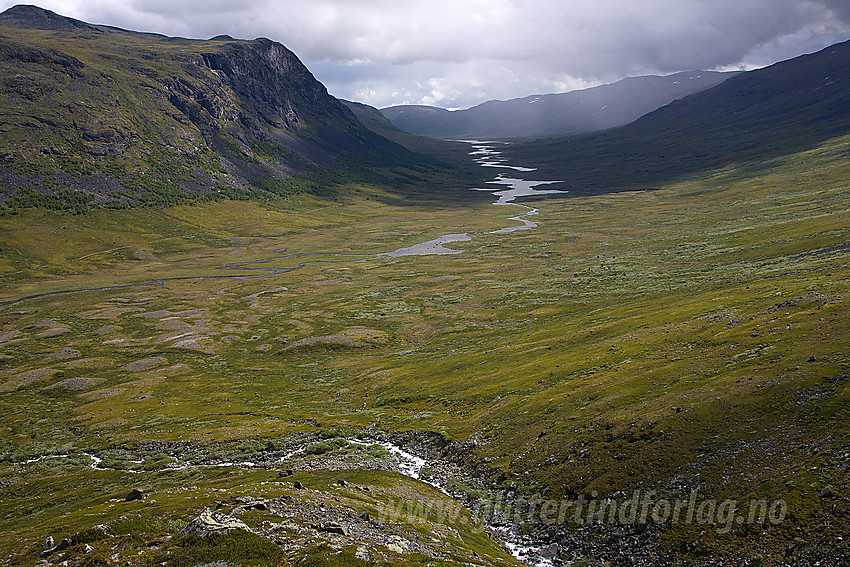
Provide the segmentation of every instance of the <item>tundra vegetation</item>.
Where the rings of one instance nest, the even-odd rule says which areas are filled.
[[[311,445],[295,460],[334,456],[376,463],[387,456],[339,441],[374,432],[432,431],[468,449],[455,481],[473,493],[475,482],[555,498],[653,489],[672,498],[697,490],[704,497],[784,499],[791,513],[780,525],[739,525],[723,536],[697,525],[667,525],[657,531],[656,549],[686,559],[723,555],[777,565],[788,553],[815,556],[827,544],[846,554],[848,449],[847,268],[848,138],[837,138],[809,150],[768,163],[756,175],[732,165],[650,191],[540,200],[536,230],[497,235],[509,209],[475,202],[463,207],[397,203],[390,186],[338,185],[336,201],[305,194],[274,202],[228,201],[156,209],[94,210],[82,216],[35,208],[2,219],[3,298],[0,369],[3,411],[0,518],[7,563],[35,564],[44,538],[78,535],[68,555],[85,565],[120,560],[149,565],[173,557],[175,564],[196,564],[210,557],[237,557],[245,545],[257,550],[252,565],[306,556],[316,564],[359,564],[364,561],[511,563],[496,542],[459,523],[441,528],[432,520],[397,518],[391,529],[412,548],[375,545],[357,559],[355,546],[339,556],[328,552],[327,533],[294,527],[279,533],[301,543],[294,549],[249,546],[237,532],[217,540],[224,552],[209,552],[210,542],[175,535],[201,510],[240,498],[288,498],[373,514],[384,497],[448,499],[448,495],[390,470],[314,470],[305,465],[291,477],[276,478],[281,464],[263,464],[263,454],[282,454],[305,439]],[[450,232],[470,234],[457,255],[385,258],[376,255]],[[281,519],[254,509],[243,520],[258,531]],[[452,533],[448,552],[428,548],[426,533]],[[24,298],[57,291],[134,285],[124,288]],[[256,467],[176,465],[257,461]],[[88,529],[106,523],[112,537],[94,537]],[[125,503],[125,494],[138,485],[146,498]],[[259,275],[304,266],[264,277],[222,278]]]

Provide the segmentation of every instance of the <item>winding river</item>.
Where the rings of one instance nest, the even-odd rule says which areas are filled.
[[[492,231],[491,234],[502,234],[531,229],[538,225],[534,222],[523,217],[538,215],[538,209],[514,202],[518,197],[533,197],[556,194],[566,194],[563,190],[548,189],[538,190],[537,186],[561,183],[561,181],[549,180],[531,181],[513,177],[507,177],[500,173],[489,184],[506,186],[505,190],[488,187],[478,188],[474,190],[490,192],[498,198],[493,205],[509,205],[523,208],[526,212],[508,219],[522,224]],[[395,257],[411,255],[456,254],[463,251],[445,247],[441,244],[458,241],[468,241],[472,239],[467,233],[444,235],[436,239],[404,248],[388,253],[378,254],[379,257]],[[498,150],[494,148],[495,142],[485,142],[461,140],[472,145],[472,150],[469,155],[482,167],[508,169],[520,172],[534,172],[536,168],[509,165]]]
[[[278,258],[269,258],[248,262],[224,264],[217,269],[237,271],[258,271],[262,273],[242,274],[227,274],[162,278],[131,284],[60,290],[25,296],[17,299],[0,302],[0,308],[30,300],[66,294],[115,290],[145,287],[163,287],[167,282],[199,280],[242,280],[263,278],[300,270],[309,264],[330,261],[318,259],[301,262],[296,267],[280,268],[270,267],[264,268],[257,265],[271,262]],[[504,176],[500,173],[490,184],[506,186],[506,189],[478,188],[474,190],[491,192],[497,199],[493,205],[509,205],[525,208],[526,212],[508,219],[522,224],[498,229],[490,234],[503,234],[535,228],[538,224],[523,217],[538,214],[537,209],[513,202],[517,197],[524,197],[567,193],[560,190],[537,190],[536,186],[553,184],[561,181],[531,181]],[[471,241],[472,237],[465,233],[443,235],[435,239],[384,253],[359,255],[343,254],[328,254],[335,257],[355,255],[360,263],[369,257],[392,258],[410,256],[458,254],[464,251],[443,246],[452,242]],[[473,146],[470,155],[483,167],[508,169],[520,172],[532,172],[536,169],[506,164],[499,151],[493,148],[495,143],[488,142],[465,141]],[[285,253],[281,250],[284,257],[317,256],[321,254],[301,254]],[[82,258],[97,254],[92,252]],[[103,252],[112,252],[114,248]]]

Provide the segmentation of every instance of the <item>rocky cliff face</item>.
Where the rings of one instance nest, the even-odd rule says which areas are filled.
[[[315,79],[293,53],[281,45],[262,38],[246,44],[234,42],[225,44],[219,52],[203,54],[203,62],[216,76],[234,92],[250,103],[253,113],[242,117],[249,120],[256,118],[278,127],[291,129],[302,125],[295,105],[301,104],[300,112],[306,115],[312,110],[342,121],[347,118],[337,101],[328,96],[326,89]]]
[[[350,110],[333,97],[289,49],[268,39],[245,41],[222,36],[207,41],[187,40],[87,24],[30,6],[16,6],[0,15],[0,119],[6,126],[0,145],[0,179],[4,182],[4,199],[53,194],[56,186],[92,194],[96,200],[174,202],[207,194],[284,193],[299,189],[291,176],[320,169],[341,170],[340,155],[377,156],[391,153],[390,143],[363,127]]]

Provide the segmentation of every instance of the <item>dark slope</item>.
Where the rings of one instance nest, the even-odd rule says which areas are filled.
[[[591,132],[624,125],[672,101],[716,85],[736,74],[696,71],[660,77],[656,76],[631,77],[611,84],[559,94],[536,95],[504,101],[490,101],[465,110],[453,111],[427,106],[399,106],[382,109],[382,113],[398,128],[414,134],[440,138],[463,139],[501,139],[560,136]]]
[[[305,189],[303,180],[292,175],[344,169],[340,156],[385,157],[407,152],[364,127],[347,107],[330,95],[293,53],[281,44],[265,39],[246,41],[223,37],[208,41],[188,40],[91,25],[30,6],[16,6],[0,15],[0,119],[3,129],[0,145],[0,174],[5,199],[23,195],[55,194],[56,189],[85,191],[100,202],[135,202],[170,203],[205,195],[277,195]],[[316,190],[314,180],[305,185]]]
[[[411,151],[444,158],[453,158],[456,163],[456,167],[469,167],[470,163],[468,154],[469,148],[468,144],[436,139],[412,134],[403,131],[394,125],[375,107],[356,102],[342,101],[355,115],[362,124],[377,134],[405,147]],[[475,171],[480,171],[479,166],[474,166]]]
[[[412,135],[403,131],[390,122],[379,110],[374,107],[358,102],[343,100],[339,100],[350,109],[362,124],[373,131],[382,133],[387,138],[386,134],[408,139],[414,135]]]
[[[769,159],[809,148],[825,140],[850,132],[850,42],[844,42],[815,53],[775,64],[769,67],[740,74],[713,88],[690,96],[657,110],[626,126],[592,135],[516,145],[508,150],[516,159],[557,173],[574,193],[592,193],[651,187],[731,163],[750,163],[755,167]]]

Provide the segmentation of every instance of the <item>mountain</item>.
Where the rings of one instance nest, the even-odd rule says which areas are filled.
[[[108,30],[124,31],[104,26],[97,26],[57,14],[55,12],[31,5],[18,5],[10,8],[0,15],[0,25],[26,29],[59,31],[57,30],[100,32]]]
[[[332,96],[287,47],[267,39],[236,40],[224,35],[206,41],[175,38],[85,23],[32,6],[16,6],[0,14],[0,117],[4,130],[0,142],[0,177],[3,200],[50,205],[61,192],[64,199],[121,206],[141,202],[164,204],[219,196],[272,196],[304,190],[321,190],[315,176],[335,177],[350,158],[380,158],[406,152],[365,128],[348,108]]]
[[[340,100],[343,104],[347,106],[363,125],[375,132],[387,137],[393,136],[408,139],[413,136],[397,127],[391,122],[376,108],[362,103],[344,100]]]
[[[468,144],[437,139],[408,133],[400,129],[393,124],[376,108],[362,103],[342,100],[364,126],[381,136],[403,146],[411,151],[431,156],[452,163],[452,168],[457,171],[467,169],[476,178],[481,175],[481,168],[469,160],[469,148]],[[480,183],[475,180],[474,184]]]
[[[501,139],[560,136],[596,131],[623,125],[672,101],[714,86],[735,75],[731,73],[692,71],[666,76],[644,76],[627,78],[612,84],[557,94],[535,95],[504,101],[490,101],[465,110],[452,111],[428,106],[396,106],[380,110],[395,126],[407,132],[430,137],[458,139]]]
[[[510,147],[508,153],[525,164],[545,168],[565,181],[573,193],[593,193],[652,187],[733,163],[747,163],[756,169],[773,158],[809,149],[824,141],[850,132],[850,45],[849,41],[831,46],[816,53],[802,56],[761,69],[739,74],[712,88],[671,103],[623,127],[580,137],[545,140]]]

